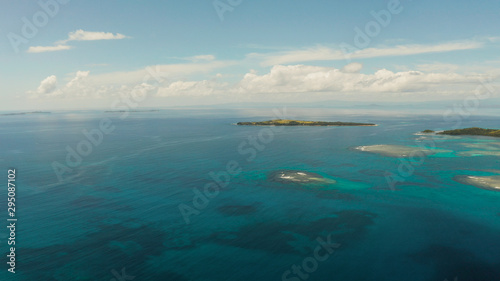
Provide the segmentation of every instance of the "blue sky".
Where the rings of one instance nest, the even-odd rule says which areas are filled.
[[[500,75],[500,1],[391,1],[298,1],[222,0],[144,1],[46,0],[34,1],[3,1],[0,22],[0,62],[1,110],[18,109],[68,109],[109,108],[114,100],[135,90],[149,97],[140,106],[177,106],[239,102],[296,102],[330,100],[419,101],[467,98],[483,79],[497,87]],[[26,19],[38,29],[31,34],[22,34]],[[356,48],[348,60],[342,50],[346,43]],[[52,16],[41,7],[40,3],[59,7]],[[360,29],[369,40],[360,44],[355,39]],[[376,21],[373,12],[392,17],[387,21]],[[148,78],[152,69],[162,75],[160,80]],[[214,3],[227,11],[216,10]]]

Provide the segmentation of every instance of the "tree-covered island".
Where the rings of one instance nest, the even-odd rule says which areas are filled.
[[[438,134],[443,135],[461,135],[478,136],[499,137],[500,137],[500,130],[498,129],[487,129],[475,127],[471,128],[459,129],[451,130],[447,130],[440,132],[436,133]]]
[[[260,126],[376,126],[376,124],[370,123],[343,122],[337,121],[338,122],[315,121],[304,121],[296,120],[278,119],[266,121],[256,122],[238,122],[237,125]]]

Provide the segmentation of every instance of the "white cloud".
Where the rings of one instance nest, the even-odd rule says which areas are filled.
[[[342,68],[342,71],[348,73],[357,73],[361,71],[363,67],[364,66],[360,63],[355,62],[347,65]]]
[[[68,50],[73,48],[73,47],[66,45],[58,45],[56,46],[33,46],[29,47],[28,51],[26,52],[30,53],[34,53],[51,52],[55,51]]]
[[[443,72],[447,73],[456,72],[460,67],[459,65],[442,63],[432,63],[428,64],[423,64],[417,65],[417,69],[421,71],[428,72]]]
[[[395,47],[383,48],[369,48],[354,52],[350,57],[357,58],[368,58],[390,56],[399,56],[420,54],[429,53],[435,53],[456,51],[463,50],[478,49],[483,46],[483,42],[475,42],[472,41],[468,42],[446,43],[434,45],[420,45],[416,44],[412,45],[400,45]]]
[[[89,71],[78,71],[72,79],[61,88],[57,87],[57,77],[54,75],[52,75],[43,80],[37,90],[28,92],[32,98],[61,97],[79,97],[96,96],[99,87],[93,86],[90,84],[88,82]]]
[[[382,47],[361,49],[349,48],[330,48],[321,46],[299,50],[266,54],[251,53],[247,58],[261,60],[263,66],[269,66],[293,63],[317,61],[324,61],[367,58],[395,56],[415,55],[418,54],[446,52],[481,48],[484,43],[473,41],[466,41],[464,42],[453,42],[431,45],[423,45],[419,44],[407,45],[400,45],[392,47]]]
[[[492,76],[484,74],[468,74],[423,72],[412,70],[394,72],[384,68],[368,74],[358,72],[362,69],[361,63],[351,63],[340,69],[335,68],[305,65],[279,65],[272,67],[268,73],[259,74],[255,71],[251,70],[235,83],[221,82],[216,79],[210,80],[167,79],[162,83],[156,83],[151,75],[148,80],[139,74],[150,75],[144,70],[124,74],[115,73],[92,76],[88,71],[79,71],[62,87],[57,88],[57,80],[56,76],[50,76],[43,80],[37,90],[28,93],[36,97],[61,98],[108,98],[135,92],[158,97],[170,97],[193,98],[208,97],[228,99],[233,97],[249,100],[255,99],[276,100],[291,95],[305,99],[320,95],[325,99],[333,97],[340,94],[344,97],[359,97],[364,96],[374,99],[386,94],[405,95],[418,99],[422,96],[436,98],[448,96],[455,97],[472,93],[477,86],[481,84],[481,80]],[[157,66],[157,70],[169,72],[180,69],[187,73],[195,73],[202,64],[191,64],[189,65],[173,65]],[[213,69],[213,63],[205,66],[205,70]]]
[[[85,41],[106,40],[117,40],[126,38],[128,37],[124,35],[119,33],[114,34],[110,32],[99,32],[85,31],[81,29],[68,33],[68,39],[59,42],[67,43],[65,42],[72,41]]]
[[[477,82],[478,77],[470,76],[465,76],[453,73],[448,74],[432,73],[425,73],[418,71],[393,72],[386,69],[379,70],[372,74],[352,73],[333,68],[302,65],[289,65],[287,66],[279,65],[273,67],[269,73],[262,75],[258,75],[254,73],[247,73],[237,86],[237,92],[242,93],[309,93],[316,92],[339,93],[353,94],[360,93],[386,93],[413,92],[427,90],[431,91],[445,88],[452,89],[456,89],[459,84]],[[348,65],[347,68],[359,69],[359,65]]]
[[[57,78],[55,75],[51,75],[43,80],[40,84],[36,91],[29,92],[31,93],[29,94],[36,95],[44,95],[52,93],[57,87]]]
[[[225,63],[208,63],[206,64],[164,65],[147,67],[146,69],[130,72],[111,73],[91,76],[89,71],[78,71],[63,87],[57,87],[57,78],[53,75],[48,77],[42,81],[39,87],[36,91],[29,91],[28,94],[33,98],[98,98],[119,96],[121,94],[129,94],[135,91],[154,91],[154,95],[163,96],[206,96],[214,94],[216,89],[220,87],[217,82],[205,80],[199,81],[170,81],[177,75],[188,75],[203,72],[207,72],[219,66],[225,66]],[[155,80],[155,76],[164,80],[163,84]]]
[[[67,94],[77,96],[86,96],[91,93],[87,92],[89,91],[87,81],[87,76],[88,78],[90,72],[88,71],[78,71],[73,79],[68,82],[65,87],[62,91]]]
[[[55,51],[68,50],[73,48],[72,46],[68,46],[66,43],[70,41],[84,41],[107,40],[114,40],[123,39],[128,37],[122,34],[118,33],[114,34],[109,32],[97,32],[85,31],[81,29],[68,33],[68,39],[62,40],[55,42],[55,46],[33,46],[28,49],[27,53],[35,53],[50,52]]]
[[[221,89],[224,86],[212,81],[204,80],[202,81],[177,81],[172,83],[166,87],[160,87],[157,92],[158,96],[165,96],[163,97],[172,96],[206,96],[211,95],[215,92]]]

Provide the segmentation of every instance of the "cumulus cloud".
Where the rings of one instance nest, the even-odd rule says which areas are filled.
[[[423,64],[417,65],[417,69],[426,72],[445,72],[449,73],[457,71],[460,68],[459,65],[452,64],[438,63],[434,63],[430,64]]]
[[[96,96],[96,93],[98,93],[98,89],[88,83],[87,78],[89,75],[89,71],[78,71],[72,79],[62,87],[57,87],[57,77],[54,75],[52,75],[43,80],[37,90],[28,92],[32,98],[62,97],[75,97]]]
[[[427,89],[431,90],[445,86],[451,86],[463,83],[470,83],[476,81],[477,77],[470,77],[457,74],[424,73],[419,71],[415,71],[393,72],[386,69],[379,70],[372,74],[367,74],[355,73],[361,66],[357,64],[349,64],[342,70],[334,68],[302,65],[278,65],[273,67],[268,74],[258,75],[255,73],[247,73],[237,86],[238,93],[304,93],[319,92],[342,93],[367,93],[410,92]],[[345,71],[346,68],[352,71]]]
[[[234,96],[249,98],[260,96],[268,100],[291,94],[306,97],[319,94],[326,98],[330,95],[342,94],[346,96],[352,96],[369,95],[375,98],[380,94],[405,94],[417,97],[421,94],[432,95],[449,95],[461,93],[472,93],[486,76],[477,74],[437,73],[412,70],[394,72],[387,69],[380,69],[372,73],[360,73],[363,64],[357,63],[351,63],[340,69],[331,67],[325,67],[306,65],[277,65],[273,67],[266,73],[260,74],[252,69],[239,80],[232,83],[219,81],[215,78],[211,80],[166,80],[162,83],[155,83],[152,76],[145,80],[131,80],[118,83],[103,83],[101,75],[93,76],[87,71],[78,71],[63,87],[57,87],[57,78],[52,75],[43,80],[37,90],[28,93],[36,97],[93,98],[112,97],[130,93],[145,94],[158,97],[212,97],[216,98]]]
[[[28,93],[35,96],[42,95],[50,94],[50,93],[54,92],[57,87],[57,78],[54,74],[42,80],[39,86],[36,91],[32,91]]]
[[[348,73],[358,73],[363,67],[364,66],[360,63],[355,62],[347,65],[342,68],[342,71]]]
[[[87,96],[92,94],[89,86],[87,82],[87,76],[88,78],[90,72],[88,71],[78,71],[73,79],[72,79],[68,82],[63,90],[66,94],[70,95],[79,96]]]
[[[83,99],[88,99],[116,97],[123,95],[132,95],[139,96],[150,95],[153,91],[156,96],[158,88],[147,83],[112,84],[103,84],[95,83],[91,78],[90,71],[77,71],[67,83],[59,87],[57,84],[57,77],[52,75],[43,80],[37,90],[28,92],[31,98],[46,98]]]

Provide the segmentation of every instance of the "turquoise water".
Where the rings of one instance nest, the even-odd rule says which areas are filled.
[[[500,193],[458,183],[453,177],[464,175],[489,176],[499,172],[499,157],[489,155],[461,156],[461,152],[489,149],[487,145],[479,148],[466,145],[499,142],[495,139],[466,137],[443,137],[435,140],[435,147],[453,151],[426,157],[421,165],[413,165],[414,171],[392,189],[386,181],[387,172],[397,175],[402,159],[357,151],[354,147],[381,144],[417,146],[427,137],[413,134],[424,129],[451,128],[440,116],[409,116],[389,117],[358,115],[342,116],[297,116],[314,120],[365,122],[378,123],[378,127],[295,127],[273,128],[272,138],[260,127],[234,126],[234,122],[272,119],[271,113],[263,117],[230,111],[218,112],[162,111],[150,113],[135,113],[122,120],[119,115],[91,112],[68,113],[62,112],[45,115],[5,116],[0,119],[0,163],[7,181],[7,168],[17,168],[17,195],[16,274],[7,272],[8,264],[0,273],[0,280],[120,280],[114,273],[126,272],[127,280],[431,280],[500,280]],[[110,118],[115,131],[103,135],[103,140],[59,181],[52,167],[54,160],[65,165],[68,146],[74,149],[85,137],[81,131],[97,129],[102,118]],[[200,203],[207,205],[188,217],[189,225],[179,210],[180,203],[193,208],[194,188],[203,191],[204,186],[213,182],[210,172],[221,173],[230,161],[241,169],[216,195]],[[315,173],[338,182],[324,185],[288,184],[268,180],[268,175],[277,170],[300,170]],[[316,259],[314,253],[319,244],[318,238],[326,241],[328,236],[337,246],[324,262]],[[473,117],[463,121],[462,127],[500,127],[495,117]],[[251,153],[248,140],[260,134],[268,139]],[[2,226],[0,241],[3,252],[7,255],[7,230]],[[309,271],[286,274],[294,265],[305,266]],[[7,189],[0,190],[0,205],[7,207]]]

